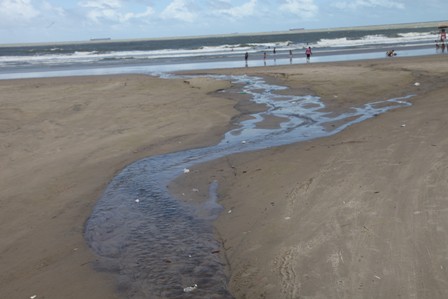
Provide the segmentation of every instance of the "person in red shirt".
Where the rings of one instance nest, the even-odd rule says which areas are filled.
[[[305,52],[307,59],[306,57],[307,61],[308,63],[312,54],[312,52],[311,47],[308,47]]]
[[[445,29],[441,29],[440,36],[440,41],[443,43],[445,43],[446,39],[446,34]]]

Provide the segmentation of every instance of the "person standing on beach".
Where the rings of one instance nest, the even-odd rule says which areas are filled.
[[[311,47],[308,47],[305,52],[306,56],[307,62],[310,62],[310,58],[312,54],[312,52]]]
[[[445,29],[441,29],[440,36],[440,41],[443,43],[445,43],[446,39],[446,33]]]
[[[248,59],[249,55],[247,51],[245,54],[245,62],[246,68],[248,65]]]

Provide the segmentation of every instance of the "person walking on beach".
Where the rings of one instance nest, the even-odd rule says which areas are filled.
[[[446,39],[446,33],[445,29],[441,29],[440,36],[440,41],[441,43],[445,43]]]
[[[248,64],[248,59],[249,55],[247,51],[245,54],[245,65],[247,68]]]
[[[310,58],[312,54],[312,52],[311,47],[308,47],[305,52],[306,56],[306,57],[307,62],[310,62]]]

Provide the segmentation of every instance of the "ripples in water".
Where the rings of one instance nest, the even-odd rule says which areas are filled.
[[[168,191],[167,186],[169,182],[181,174],[191,166],[233,154],[273,147],[331,135],[336,133],[351,125],[398,107],[409,106],[408,97],[376,102],[353,108],[344,113],[332,113],[324,110],[325,106],[318,97],[310,96],[278,95],[277,91],[287,89],[286,87],[268,84],[261,78],[245,76],[209,76],[217,79],[230,80],[236,84],[242,84],[242,92],[249,94],[254,102],[266,106],[266,110],[252,115],[226,134],[220,143],[210,147],[194,149],[146,158],[133,163],[120,172],[110,183],[95,207],[85,227],[85,238],[98,257],[97,269],[117,273],[119,290],[129,298],[233,298],[227,288],[227,279],[226,266],[218,253],[221,248],[213,232],[213,219],[220,212],[220,207],[216,202],[217,181],[211,185],[210,200],[201,207],[210,213],[197,213],[196,208],[173,197]],[[275,117],[281,120],[275,128],[268,128],[258,125],[268,117]],[[184,287],[198,285],[192,292],[185,292]]]

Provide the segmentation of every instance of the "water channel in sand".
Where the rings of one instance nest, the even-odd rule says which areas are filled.
[[[126,167],[111,181],[96,205],[85,227],[85,238],[98,257],[97,268],[117,273],[119,290],[126,294],[126,298],[233,298],[227,288],[226,266],[219,256],[213,253],[220,249],[220,244],[214,237],[212,222],[220,211],[219,205],[215,204],[217,181],[211,185],[211,200],[207,203],[209,214],[198,216],[197,208],[175,198],[168,192],[167,184],[192,166],[233,154],[263,149],[332,135],[349,126],[390,110],[411,105],[407,100],[410,96],[365,104],[359,107],[354,107],[343,113],[326,112],[324,103],[320,101],[319,97],[287,95],[276,93],[288,87],[267,84],[262,78],[245,76],[206,76],[221,80],[231,80],[233,84],[242,86],[242,92],[251,96],[253,102],[266,105],[266,110],[252,115],[226,134],[220,143],[210,147],[194,149],[146,158],[138,161]],[[281,120],[276,128],[267,128],[258,125],[265,119],[274,117]],[[190,292],[184,292],[184,288],[196,284],[197,288]]]

